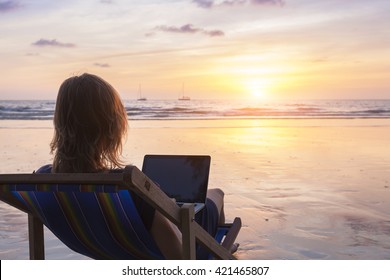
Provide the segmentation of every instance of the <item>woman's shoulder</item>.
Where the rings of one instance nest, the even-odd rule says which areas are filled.
[[[39,168],[35,171],[33,172],[36,173],[52,173],[52,164],[48,164],[44,165]],[[114,169],[111,169],[107,172],[112,173],[122,173],[124,169],[118,168]]]
[[[42,166],[37,170],[36,169],[35,173],[51,173],[52,171],[52,164],[49,164]]]
[[[123,173],[124,169],[120,168],[113,168],[115,169],[111,169],[110,168],[109,173]]]

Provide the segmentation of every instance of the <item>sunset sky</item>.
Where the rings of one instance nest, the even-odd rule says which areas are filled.
[[[247,98],[262,99],[390,98],[390,0],[328,0],[324,1],[300,0],[113,0],[54,1],[50,0],[0,0],[0,99],[55,99],[60,83],[68,77],[86,72],[97,74],[111,83],[125,99],[136,99],[139,84],[145,97],[152,99],[170,99],[179,97],[184,84],[184,93],[194,99],[208,98],[219,99]]]

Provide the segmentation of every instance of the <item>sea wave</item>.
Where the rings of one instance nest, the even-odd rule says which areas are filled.
[[[193,100],[183,103],[176,100],[149,100],[140,102],[135,100],[125,100],[124,102],[127,114],[129,119],[139,120],[162,119],[213,119],[278,118],[390,118],[390,100],[310,100],[295,102],[260,102],[256,103],[241,101],[203,100]],[[53,118],[55,107],[55,101],[41,100],[35,100],[31,101],[0,101],[0,120],[49,120]]]

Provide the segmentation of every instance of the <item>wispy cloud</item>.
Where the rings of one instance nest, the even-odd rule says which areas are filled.
[[[283,0],[251,0],[250,2],[255,5],[268,5],[283,6],[285,5],[285,1]]]
[[[206,8],[207,9],[220,6],[233,6],[252,5],[265,5],[284,6],[286,1],[282,0],[226,0],[222,1],[208,0],[194,0],[192,2],[194,3],[198,6],[202,8]]]
[[[222,36],[224,36],[224,32],[220,30],[208,30],[201,28],[194,27],[192,24],[187,24],[180,27],[162,25],[155,27],[155,30],[166,32],[177,33],[185,33],[190,34],[201,33],[211,37]]]
[[[112,67],[107,63],[94,63],[95,66],[103,68],[107,68]]]
[[[206,8],[210,8],[214,5],[214,1],[212,0],[193,0],[192,2],[199,6],[199,7]]]
[[[203,30],[205,31],[201,31],[205,34],[211,37],[223,36],[225,35],[223,31],[219,30],[213,30],[209,31]]]
[[[112,4],[115,2],[112,0],[100,0],[100,3],[107,4]]]
[[[33,43],[32,44],[32,45],[40,47],[44,47],[48,46],[55,47],[68,48],[72,48],[76,46],[75,44],[69,43],[64,43],[60,42],[55,39],[51,40],[45,39],[41,39]]]
[[[18,8],[22,7],[22,5],[18,3],[20,2],[14,1],[1,1],[0,4],[0,13],[3,13],[18,9]]]
[[[194,33],[199,32],[199,28],[195,28],[192,24],[187,24],[180,27],[168,26],[164,25],[158,26],[154,29],[167,32],[180,33]]]

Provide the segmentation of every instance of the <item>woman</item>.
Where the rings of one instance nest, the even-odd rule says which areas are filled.
[[[51,151],[54,155],[53,164],[42,167],[36,172],[70,173],[95,172],[118,172],[124,165],[120,158],[122,150],[122,142],[127,133],[128,124],[126,111],[117,92],[111,85],[101,78],[95,75],[86,73],[82,75],[69,78],[62,83],[58,93],[54,118],[55,133],[51,145]],[[164,257],[168,259],[182,259],[181,234],[177,227],[168,220],[160,213],[140,199],[136,194],[132,194],[134,202],[146,227],[151,234]],[[208,192],[208,197],[206,208],[202,216],[196,217],[198,222],[211,234],[215,232],[217,224],[224,222],[223,205],[223,199],[224,193],[219,189],[213,189]]]

